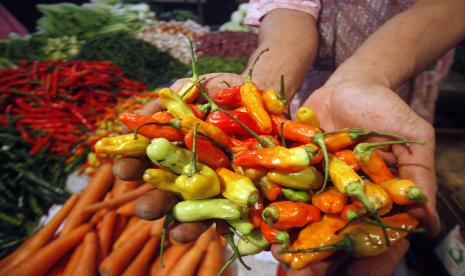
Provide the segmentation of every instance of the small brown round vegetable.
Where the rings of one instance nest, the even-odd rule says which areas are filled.
[[[117,160],[113,166],[113,174],[118,178],[125,181],[132,181],[141,180],[144,172],[149,166],[149,161],[145,158],[124,157]]]
[[[143,195],[137,200],[135,210],[137,215],[142,218],[148,220],[155,220],[160,218],[169,213],[178,200],[177,196],[173,193],[161,190],[155,189],[149,192],[148,192]]]
[[[181,223],[176,223],[171,227],[170,232],[170,238],[179,243],[188,243],[194,241],[211,226],[212,222],[208,220],[206,221],[189,222]]]

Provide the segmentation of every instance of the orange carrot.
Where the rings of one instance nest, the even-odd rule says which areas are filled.
[[[99,267],[99,273],[105,276],[118,275],[127,267],[134,257],[149,239],[150,237],[150,224],[147,224],[141,229],[119,248],[111,252],[102,262]]]
[[[224,263],[224,250],[220,242],[219,238],[214,238],[209,244],[205,256],[202,261],[197,272],[197,275],[208,276],[216,276],[219,271]]]
[[[90,205],[89,205],[82,209],[82,213],[84,214],[88,214],[94,212],[103,208],[115,208],[120,206],[123,204],[136,199],[145,193],[153,189],[154,189],[154,187],[148,184],[144,184],[142,185],[136,189],[120,195],[116,196],[109,200],[100,202]]]
[[[179,260],[193,245],[193,243],[183,244],[179,244],[174,243],[165,251],[163,259],[165,267],[161,269],[160,258],[158,257],[152,267],[150,275],[153,276],[164,276],[169,275],[171,270],[172,270]]]
[[[46,272],[46,275],[49,276],[64,276],[64,272],[66,268],[66,267],[70,260],[72,255],[71,252],[62,257],[58,262],[56,262],[49,271]]]
[[[99,168],[94,176],[86,188],[83,192],[80,199],[66,221],[62,231],[60,235],[65,235],[73,229],[81,224],[86,222],[90,218],[90,214],[86,214],[82,213],[83,208],[98,201],[102,199],[110,189],[114,182],[114,178],[112,172],[112,166],[110,163],[106,163]]]
[[[178,261],[176,265],[170,273],[170,274],[180,276],[194,276],[197,268],[212,238],[212,227],[210,229],[204,232],[196,241],[193,247]]]
[[[74,276],[91,276],[96,275],[97,269],[97,256],[98,250],[97,245],[98,241],[97,234],[93,231],[87,234],[84,240],[83,252],[81,257],[77,263],[71,275]]]
[[[141,185],[136,181],[125,181],[118,179],[116,179],[112,191],[113,195],[116,196],[120,195],[135,189]]]
[[[113,244],[118,238],[126,228],[127,225],[129,220],[129,217],[121,216],[117,216],[116,219],[112,235],[112,240],[111,244]]]
[[[123,274],[123,276],[146,275],[148,270],[150,266],[150,263],[156,254],[157,254],[160,241],[160,236],[150,238],[149,242],[145,244],[142,250],[126,269]]]
[[[81,242],[84,237],[92,228],[92,224],[83,224],[65,235],[61,236],[36,252],[34,255],[20,263],[13,270],[10,275],[43,275],[62,257],[75,246]]]
[[[23,261],[29,259],[33,255],[41,248],[50,241],[53,236],[54,236],[56,231],[61,224],[71,212],[78,201],[78,195],[72,195],[67,201],[58,213],[29,240],[25,242],[25,247],[21,246],[12,254],[16,255],[10,261],[6,262],[4,266],[0,270],[0,274],[12,268]]]
[[[136,216],[135,210],[135,206],[136,200],[133,200],[120,206],[116,211],[116,212],[118,215],[127,216]]]
[[[82,255],[84,247],[84,243],[81,243],[76,247],[72,253],[71,257],[65,268],[64,273],[63,271],[63,276],[70,276],[73,271],[75,267]]]
[[[165,217],[163,217],[153,222],[151,228],[150,235],[153,237],[161,237],[161,236],[163,229],[163,224]]]
[[[150,222],[148,221],[143,220],[139,220],[129,229],[125,230],[120,236],[117,241],[113,244],[113,250],[120,248],[125,242],[129,240],[146,225],[150,225]]]
[[[103,260],[109,253],[111,248],[112,242],[112,237],[114,226],[115,226],[116,214],[114,211],[109,211],[103,218],[101,227],[98,231],[98,239],[100,244],[101,256],[100,256]]]

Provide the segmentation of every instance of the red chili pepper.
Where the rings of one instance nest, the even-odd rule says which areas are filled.
[[[41,139],[33,146],[29,152],[30,155],[34,155],[38,153],[50,140],[53,136],[53,133],[49,133],[49,134]]]
[[[349,204],[345,206],[344,207],[339,215],[342,220],[347,223],[347,222],[352,220],[357,217],[359,213],[362,209],[362,207],[358,205],[354,204]]]
[[[321,220],[320,210],[313,206],[313,205],[300,202],[284,201],[280,201],[271,203],[268,207],[264,209],[263,214],[263,218],[266,223],[278,229],[283,229],[281,230],[289,229],[297,227],[302,227],[311,222],[315,222]]]
[[[229,167],[230,163],[229,159],[226,154],[212,143],[209,139],[197,135],[197,139],[196,141],[197,145],[196,149],[198,158],[207,165],[213,168],[213,169],[217,169],[223,167]],[[184,137],[184,141],[188,149],[192,150],[193,146],[193,142],[194,136],[192,132],[190,132]]]
[[[222,129],[225,133],[229,135],[233,134],[240,135],[250,135],[248,131],[247,131],[241,126],[236,122],[221,111],[215,111],[210,113],[206,120],[207,123],[214,125]],[[257,125],[250,116],[250,115],[245,112],[233,111],[228,111],[230,114],[246,125],[250,128],[255,132],[259,134],[266,134],[259,130]]]
[[[205,120],[209,107],[205,108],[205,105],[195,104],[188,104],[189,107],[192,111],[196,117],[202,120]]]
[[[312,138],[315,133],[321,132],[321,129],[316,127],[295,122],[276,115],[270,115],[273,123],[273,132],[278,135],[282,134],[281,133],[281,126],[283,123],[283,135],[285,139],[298,142],[307,144],[313,142]]]
[[[241,106],[240,85],[236,86],[229,87],[219,91],[215,96],[214,99],[215,103],[219,105],[231,107],[237,107]]]
[[[273,244],[281,244],[285,247],[281,250],[285,250],[288,248],[290,239],[289,234],[285,231],[284,230],[280,230],[271,226],[266,223],[262,223],[260,227],[261,232],[266,240],[270,243]]]
[[[256,203],[255,202],[251,208],[249,208],[249,220],[254,226],[255,227],[260,227],[263,222],[262,215],[262,214],[264,207],[263,200],[259,199]]]

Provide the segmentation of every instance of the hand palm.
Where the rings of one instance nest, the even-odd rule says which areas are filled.
[[[333,86],[326,86],[314,92],[304,104],[311,107],[317,113],[321,123],[321,127],[326,131],[347,128],[361,127],[370,130],[386,131],[403,135],[409,139],[426,141],[426,145],[415,145],[408,149],[402,146],[393,146],[390,156],[399,165],[399,177],[411,179],[421,187],[429,199],[427,206],[414,208],[408,212],[420,219],[423,225],[427,226],[432,234],[438,234],[439,226],[435,208],[436,182],[434,168],[434,130],[431,125],[414,113],[403,100],[386,87],[364,84],[340,84]],[[388,275],[392,274],[398,262],[408,249],[408,242],[404,240],[390,248],[388,252],[375,257],[356,260],[352,262],[349,268],[349,274],[367,273],[371,275]],[[291,271],[290,275],[316,275],[328,273],[337,266],[337,261],[311,264],[302,271]]]

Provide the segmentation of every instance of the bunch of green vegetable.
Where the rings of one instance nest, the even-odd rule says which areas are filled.
[[[219,72],[231,73],[235,73],[239,74],[243,72],[247,65],[247,60],[243,58],[232,58],[228,59],[220,57],[212,56],[208,56],[197,59],[197,63],[199,74],[205,74]]]
[[[146,42],[137,39],[125,32],[120,32],[116,33],[111,33],[97,36],[87,41],[83,46],[79,55],[79,59],[88,60],[107,60],[119,66],[131,79],[140,81],[153,88],[161,84],[166,83],[178,78],[185,77],[188,73],[188,67],[175,59],[167,53],[159,51],[157,48]]]
[[[17,63],[22,60],[41,60],[47,58],[42,49],[46,44],[47,38],[41,35],[30,35],[23,37],[21,37],[13,33],[8,40],[4,40],[0,41],[0,57],[3,58],[5,64],[12,63]]]
[[[43,49],[44,54],[50,59],[69,59],[75,56],[79,53],[80,49],[84,42],[80,41],[74,36],[65,36],[57,38],[51,38],[47,39],[47,42]]]
[[[45,148],[37,154],[33,156],[29,155],[30,146],[27,145],[17,133],[13,125],[0,128],[0,222],[0,257],[2,257],[13,249],[35,229],[40,218],[48,209],[52,204],[64,202],[69,195],[64,189],[65,179],[67,173],[74,170],[73,166],[63,167],[65,157],[47,154]]]

